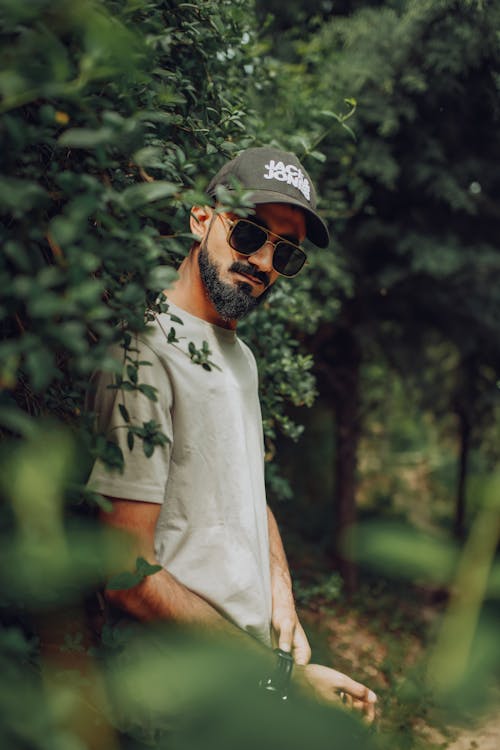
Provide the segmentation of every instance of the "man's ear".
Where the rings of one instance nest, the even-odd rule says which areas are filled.
[[[190,229],[193,235],[197,236],[201,242],[204,238],[209,226],[213,213],[213,209],[208,206],[193,206],[191,210],[190,219]]]

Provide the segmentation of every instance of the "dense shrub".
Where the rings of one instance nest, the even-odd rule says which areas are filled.
[[[2,308],[1,376],[3,387],[1,419],[5,429],[21,430],[26,416],[55,415],[59,420],[84,427],[83,438],[89,443],[89,415],[82,414],[82,398],[90,373],[98,367],[123,370],[105,355],[111,341],[121,340],[126,348],[129,334],[145,327],[144,310],[166,309],[158,302],[158,293],[173,279],[175,263],[189,248],[187,213],[193,202],[204,200],[203,188],[221,162],[260,137],[257,118],[249,110],[248,93],[253,83],[252,19],[245,2],[94,2],[83,0],[75,4],[41,2],[24,6],[2,2],[3,30],[0,83],[3,175],[0,181],[3,253],[1,262]],[[285,397],[301,402],[312,398],[312,380],[301,378],[311,363],[290,356],[294,343],[271,325],[265,338],[250,330],[260,350],[267,425],[279,423],[292,434],[295,429],[282,415]],[[128,366],[120,387],[143,389],[146,398],[155,396],[143,385],[132,352],[124,350]],[[123,457],[102,435],[91,444],[91,452],[118,466]],[[300,385],[293,393],[276,387],[276,371],[287,373]],[[154,447],[155,427],[138,426],[141,435]],[[196,358],[203,342],[194,342]],[[267,379],[267,361],[273,374]]]
[[[159,294],[175,276],[175,267],[193,242],[187,231],[190,205],[205,200],[203,188],[222,162],[243,147],[267,139],[250,107],[250,91],[255,84],[252,5],[242,0],[196,0],[189,2],[140,0],[1,2],[0,97],[1,174],[0,181],[1,244],[0,363],[1,493],[6,502],[0,509],[1,614],[0,649],[0,743],[2,747],[81,748],[77,724],[96,725],[102,747],[107,747],[103,722],[116,723],[100,702],[100,677],[88,659],[79,674],[77,659],[90,653],[81,616],[83,597],[104,579],[113,545],[104,543],[97,528],[64,512],[69,500],[103,501],[85,492],[84,483],[91,459],[97,455],[118,467],[124,458],[107,436],[93,433],[92,416],[84,411],[84,395],[90,374],[97,368],[114,370],[122,390],[141,389],[144,399],[157,397],[141,380],[141,368],[130,345],[132,333],[141,331],[155,311],[167,309]],[[279,326],[260,331],[258,322],[246,330],[259,348],[268,434],[272,440],[276,422],[288,433],[296,429],[283,415],[284,400],[309,401],[313,393],[308,360],[295,356],[296,346],[284,324],[295,303],[288,293]],[[127,426],[136,439],[134,449],[151,453],[162,438],[154,423]],[[122,343],[125,368],[107,355],[110,343]],[[192,359],[202,364],[210,357],[202,342],[193,342]],[[58,654],[44,652],[44,639],[60,634]],[[121,644],[120,634],[108,631],[107,648]],[[51,687],[41,695],[40,665]],[[140,715],[150,715],[149,697],[145,696]],[[198,674],[192,673],[191,690],[197,691]],[[72,700],[83,718],[73,716]],[[66,653],[71,666],[59,664]],[[42,638],[41,661],[36,637]]]

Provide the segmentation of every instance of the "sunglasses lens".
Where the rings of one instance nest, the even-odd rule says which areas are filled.
[[[233,248],[241,254],[251,254],[255,252],[264,245],[267,239],[267,232],[254,224],[243,220],[238,220],[233,227],[230,238],[230,243]]]
[[[254,223],[240,218],[234,223],[229,236],[229,244],[239,253],[245,255],[251,255],[260,249],[268,240],[268,232]],[[285,276],[294,276],[300,271],[306,260],[306,255],[301,249],[284,240],[276,242],[273,258],[273,267],[279,273]]]
[[[285,276],[294,276],[301,270],[306,260],[306,255],[298,248],[285,241],[281,241],[276,244],[273,259],[273,265],[276,271]]]

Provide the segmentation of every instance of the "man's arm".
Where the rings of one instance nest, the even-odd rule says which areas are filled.
[[[261,654],[270,656],[271,652],[246,633],[226,619],[206,601],[186,587],[167,571],[163,569],[147,577],[139,584],[130,589],[106,591],[106,597],[110,603],[123,609],[142,621],[167,620],[206,627],[215,633],[219,632],[232,638],[236,638],[249,648],[258,649]],[[110,513],[101,511],[101,519],[106,525],[129,534],[131,564],[139,555],[152,564],[157,564],[154,552],[154,534],[161,506],[156,503],[110,498],[114,507]],[[293,632],[291,638],[292,652],[310,657],[310,651],[307,639],[303,636],[306,646],[300,642],[303,632],[297,618],[291,592],[291,580],[279,532],[274,518],[269,510],[271,547],[274,573],[273,607],[276,611],[276,627],[282,638]],[[319,665],[310,664],[297,670],[296,682],[319,699],[332,704],[338,701],[338,689],[344,690],[352,699],[352,705],[370,716],[374,710],[371,691],[340,673]],[[281,648],[287,644],[281,639]]]
[[[288,565],[279,530],[273,514],[268,505],[268,519],[271,577],[272,605],[272,628],[278,647],[285,651],[293,653],[295,663],[301,665],[307,664],[311,657],[311,650],[307,638],[297,615],[292,590],[292,583]]]
[[[141,583],[129,589],[117,590],[106,590],[105,594],[108,601],[142,621],[167,620],[194,625],[205,626],[215,633],[219,631],[225,634],[240,638],[250,645],[256,642],[247,634],[225,618],[205,600],[186,587],[167,571],[163,569],[154,574],[146,577]],[[140,555],[151,564],[158,564],[154,551],[154,536],[161,505],[156,503],[110,498],[113,507],[111,512],[102,511],[100,516],[103,523],[110,527],[128,533],[130,540],[130,564]]]
[[[293,653],[295,664],[295,683],[314,695],[318,701],[333,705],[338,702],[343,694],[348,705],[360,711],[370,723],[375,717],[376,694],[367,687],[344,674],[328,667],[317,664],[310,664],[311,650],[306,636],[297,615],[292,590],[292,583],[288,565],[279,530],[272,512],[268,506],[268,517],[271,572],[272,602],[272,628],[280,649]]]

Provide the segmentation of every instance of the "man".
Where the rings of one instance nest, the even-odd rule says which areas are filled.
[[[266,298],[279,275],[295,276],[307,259],[299,244],[306,238],[324,248],[329,242],[327,227],[316,211],[316,195],[309,177],[295,155],[272,148],[251,148],[225,165],[207,187],[214,205],[192,207],[191,232],[198,238],[180,267],[177,283],[166,292],[170,312],[158,316],[148,335],[135,341],[138,359],[152,362],[140,368],[140,381],[156,388],[157,402],[133,391],[124,394],[106,387],[111,381],[102,375],[96,385],[94,409],[99,415],[101,426],[113,435],[126,457],[124,474],[110,473],[97,463],[89,481],[91,488],[113,499],[113,511],[102,516],[107,524],[130,533],[135,545],[134,553],[163,568],[132,589],[107,593],[111,602],[141,620],[164,619],[203,625],[250,641],[251,636],[267,646],[276,645],[293,655],[299,679],[325,700],[334,701],[341,690],[371,719],[374,714],[375,695],[362,685],[327,667],[309,664],[310,647],[295,610],[290,575],[278,528],[265,499],[263,445],[256,365],[249,348],[236,337],[236,322]],[[132,420],[139,424],[154,420],[171,441],[147,459],[139,448],[129,451],[120,408],[124,398]],[[219,184],[233,190],[236,183],[251,191],[255,212],[245,220],[217,208],[216,194]],[[191,343],[198,347],[205,341],[210,349],[208,370],[195,363]],[[178,341],[167,341],[171,313],[184,322],[176,326]]]

